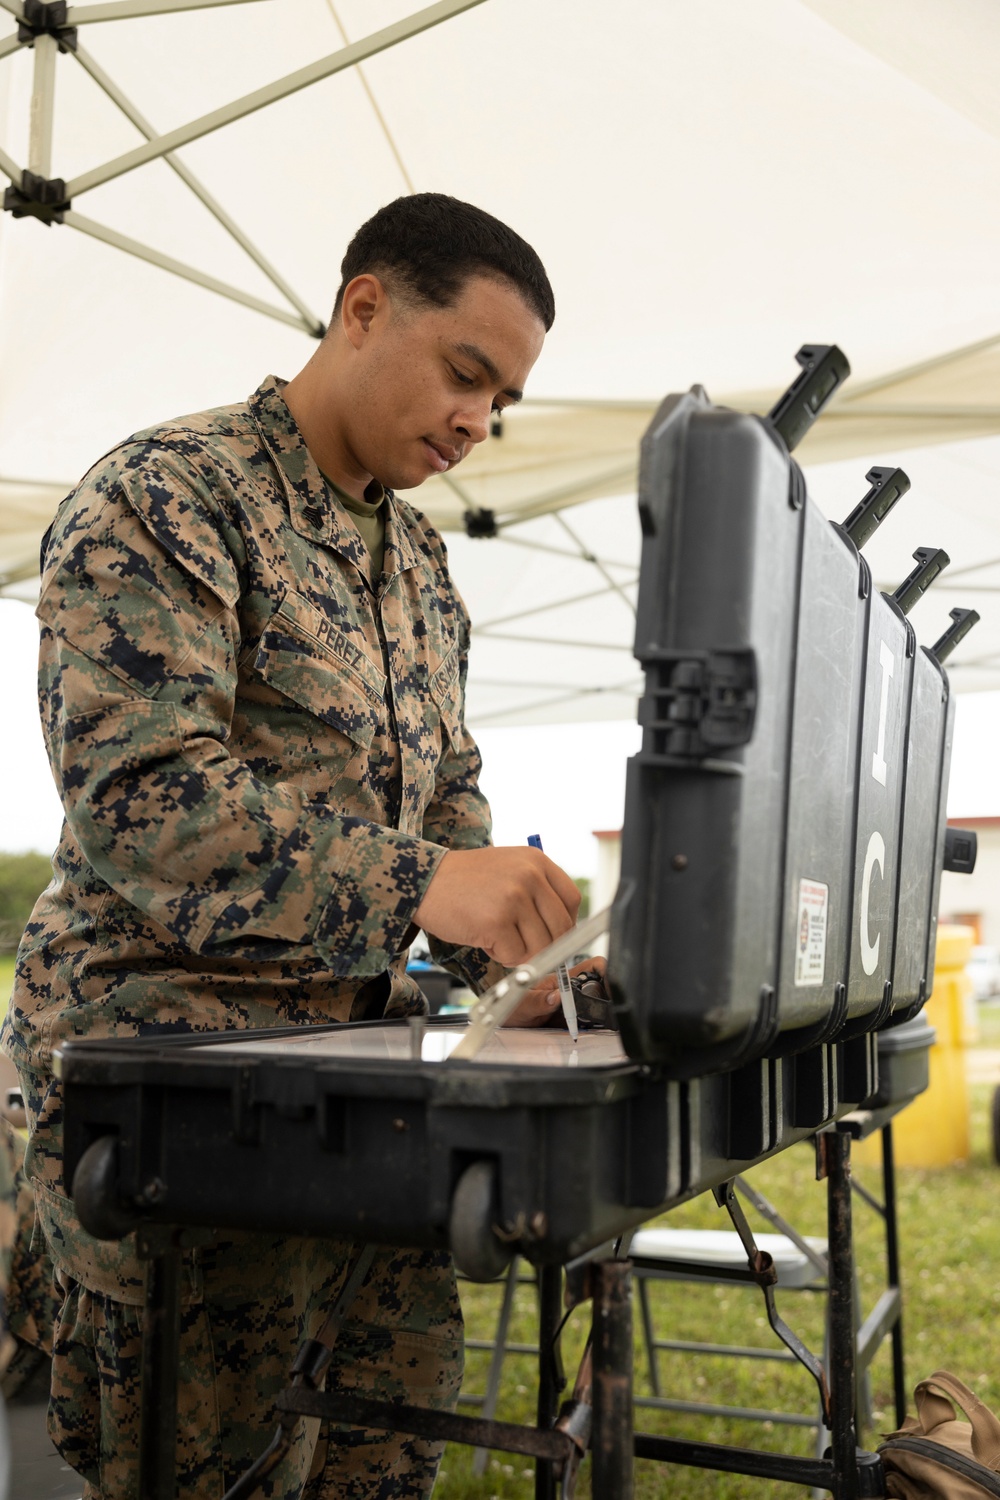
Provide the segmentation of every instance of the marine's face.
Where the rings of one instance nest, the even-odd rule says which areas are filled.
[[[357,355],[346,436],[351,453],[362,469],[393,489],[415,488],[432,475],[450,471],[489,434],[491,414],[517,402],[542,346],[545,331],[541,320],[512,286],[480,276],[470,277],[452,306],[398,307],[373,277],[361,277],[344,292],[346,309],[352,286],[374,282],[382,297],[375,296],[366,328],[362,316],[351,339]]]

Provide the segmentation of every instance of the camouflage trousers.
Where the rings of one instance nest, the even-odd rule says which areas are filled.
[[[0,1304],[3,1314],[0,1324],[0,1387],[7,1396],[13,1395],[43,1353],[49,1355],[54,1317],[59,1300],[58,1290],[53,1283],[53,1270],[42,1231],[36,1224],[33,1192],[24,1172],[24,1141],[6,1119],[0,1119]]]
[[[269,1443],[275,1427],[273,1399],[288,1383],[290,1366],[300,1341],[317,1333],[346,1278],[354,1248],[347,1243],[229,1232],[185,1256],[178,1404],[178,1492],[188,1500],[218,1500]],[[142,1300],[141,1268],[110,1289],[92,1261],[79,1269],[92,1284],[72,1278],[63,1245],[56,1254],[58,1280],[65,1293],[54,1334],[49,1433],[66,1462],[86,1478],[85,1500],[138,1500],[138,1451]],[[325,1384],[373,1398],[452,1409],[461,1384],[463,1357],[461,1314],[450,1257],[440,1252],[380,1249],[337,1337]],[[393,1434],[331,1427],[306,1418],[299,1423],[291,1452],[259,1489],[269,1500],[405,1500],[431,1495],[443,1445]]]

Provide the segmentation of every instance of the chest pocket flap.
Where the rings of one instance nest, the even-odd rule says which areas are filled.
[[[290,590],[268,622],[260,640],[254,665],[269,685],[363,748],[370,746],[383,713],[385,677],[358,646],[303,597]]]

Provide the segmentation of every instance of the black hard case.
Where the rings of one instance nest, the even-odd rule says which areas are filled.
[[[889,1108],[896,1110],[926,1090],[929,1085],[930,1051],[936,1040],[936,1032],[927,1022],[924,1015],[920,1014],[905,1022],[879,1033],[877,1039],[878,1088],[866,1102],[866,1108],[873,1111]]]
[[[664,401],[642,443],[639,498],[643,537],[635,653],[646,671],[642,749],[628,767],[621,881],[612,923],[611,973],[625,1043],[632,1057],[662,1063],[672,1077],[691,1077],[875,1029],[922,1003],[929,991],[944,831],[951,714],[947,676],[931,655],[917,648],[912,628],[892,599],[874,590],[867,565],[842,530],[828,522],[808,497],[801,471],[767,421],[713,406],[699,387]],[[821,916],[805,931],[818,892]]]
[[[106,1136],[116,1140],[111,1197],[150,1222],[330,1235],[393,1244],[447,1246],[451,1198],[466,1167],[481,1159],[494,1163],[497,1187],[496,1222],[508,1225],[521,1253],[538,1262],[563,1263],[829,1125],[870,1098],[878,1082],[875,1037],[816,1047],[794,1058],[760,1060],[734,1072],[681,1083],[634,1061],[579,1069],[377,1058],[268,1055],[267,1044],[349,1029],[352,1034],[406,1029],[403,1022],[192,1035],[69,1041],[58,1051],[64,1109],[64,1183],[68,1193],[86,1149]],[[427,1030],[454,1026],[453,1018],[436,1017]]]

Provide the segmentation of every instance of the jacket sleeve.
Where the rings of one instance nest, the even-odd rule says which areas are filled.
[[[240,643],[237,610],[244,559],[240,533],[227,508],[224,478],[192,451],[139,443],[118,451],[63,505],[48,544],[38,615],[42,624],[40,698],[48,753],[67,819],[88,862],[105,882],[192,952],[313,945],[337,976],[369,977],[383,971],[396,954],[444,851],[437,844],[308,801],[295,784],[263,782],[227,748],[234,708]]]
[[[446,686],[434,695],[443,723],[444,751],[438,767],[433,798],[427,809],[422,830],[424,837],[445,848],[467,850],[491,845],[491,817],[489,805],[477,782],[482,766],[479,750],[465,723],[464,709],[469,647],[469,622],[463,603],[456,597],[459,618],[458,669]],[[428,935],[429,949],[434,960],[462,977],[477,994],[498,982],[508,970],[481,950],[447,944]]]

